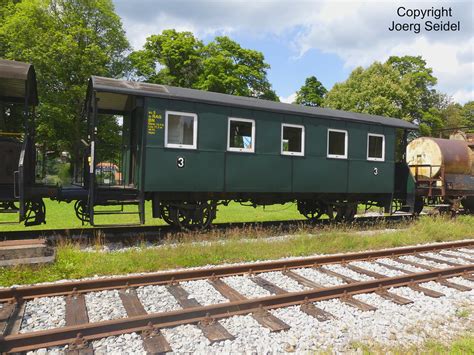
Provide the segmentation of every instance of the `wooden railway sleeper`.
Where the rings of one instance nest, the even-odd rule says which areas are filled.
[[[370,280],[348,285],[333,286],[323,290],[308,290],[281,295],[265,297],[258,299],[245,299],[227,304],[215,304],[203,307],[193,307],[193,309],[142,315],[125,319],[118,319],[95,323],[52,329],[39,332],[33,332],[2,337],[0,344],[0,351],[9,352],[28,351],[51,345],[66,345],[80,332],[90,341],[102,338],[108,335],[112,328],[116,335],[146,329],[148,323],[152,322],[158,327],[162,326],[171,327],[184,324],[194,323],[197,318],[204,318],[208,313],[219,319],[234,315],[242,315],[256,312],[260,308],[267,310],[294,305],[300,305],[306,301],[316,302],[322,300],[376,291],[381,284],[388,287],[402,287],[435,280],[441,275],[448,278],[461,275],[466,271],[470,276],[474,271],[474,265],[470,264],[459,267],[454,267],[441,270],[421,272],[413,275],[403,275],[382,280]]]
[[[335,316],[330,313],[323,310],[318,307],[315,306],[314,303],[310,302],[306,299],[304,303],[300,306],[300,310],[305,313],[317,319],[318,321],[323,322],[335,318]]]

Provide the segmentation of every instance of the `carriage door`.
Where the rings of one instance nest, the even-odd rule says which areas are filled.
[[[128,147],[128,162],[124,162],[126,178],[127,184],[137,188],[139,184],[140,157],[141,141],[141,130],[143,115],[143,108],[137,105],[131,112],[126,128],[124,121],[124,139],[129,143],[124,145],[124,147]],[[125,133],[128,128],[128,134]],[[137,99],[138,102],[141,99]],[[125,154],[125,160],[127,155]]]

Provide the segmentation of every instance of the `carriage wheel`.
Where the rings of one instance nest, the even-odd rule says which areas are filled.
[[[347,204],[336,207],[336,215],[334,219],[337,222],[350,222],[354,220],[355,215],[357,211],[357,204],[352,203],[348,203],[350,204]]]
[[[474,196],[469,196],[467,197],[461,201],[461,203],[466,212],[469,213],[474,214]]]
[[[393,199],[392,202],[392,209],[391,213],[393,214],[397,212],[402,211],[402,202],[399,200]]]
[[[185,229],[185,230],[189,229],[191,222],[190,217],[189,219],[188,214],[189,212],[185,209],[181,209],[177,207],[170,207],[170,216],[172,223],[172,224],[181,229]]]
[[[208,228],[215,217],[216,213],[216,203],[209,203],[206,201],[202,202],[201,201],[191,204],[187,204],[186,207],[170,207],[170,217],[173,221],[173,225],[185,230],[196,229],[204,229]]]
[[[38,225],[45,223],[46,208],[44,203],[42,199],[38,200],[27,201],[25,204],[25,212],[26,210],[25,219],[25,226],[29,226]]]
[[[299,212],[309,220],[311,221],[315,221],[319,219],[323,214],[327,212],[327,208],[322,204],[318,202],[312,201],[303,200],[299,200],[297,203],[297,207]]]
[[[166,205],[163,205],[162,208],[161,213],[161,217],[164,221],[170,225],[174,225],[174,222],[171,215],[170,206]]]
[[[77,200],[75,203],[74,207],[77,218],[84,224],[90,222],[89,207],[86,201],[82,200]]]
[[[200,226],[201,229],[207,229],[215,218],[216,217],[217,207],[215,203],[209,203],[205,202],[205,204],[203,207],[202,212],[202,216]]]
[[[319,219],[323,214],[320,210],[311,210],[313,211],[308,211],[308,212],[303,214],[308,220],[315,221]]]
[[[423,209],[424,205],[424,202],[423,197],[418,196],[417,198],[416,196],[414,208],[414,213],[417,215],[419,215]]]

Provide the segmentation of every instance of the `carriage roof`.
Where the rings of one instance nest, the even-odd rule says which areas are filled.
[[[193,89],[146,83],[92,76],[89,83],[89,92],[95,91],[100,100],[99,109],[118,112],[126,110],[128,95],[151,97],[189,101],[219,105],[290,114],[312,117],[357,122],[414,130],[418,129],[418,126],[404,120],[389,117],[322,108],[283,103],[260,99],[218,93]]]
[[[24,103],[26,102],[31,105],[38,105],[38,100],[36,78],[35,70],[32,64],[9,60],[0,59],[0,101],[15,103]]]

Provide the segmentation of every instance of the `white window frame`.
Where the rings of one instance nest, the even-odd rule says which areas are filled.
[[[166,111],[165,116],[165,147],[168,148],[191,149],[197,149],[197,137],[198,121],[198,117],[196,113],[183,112],[173,111]],[[168,142],[168,118],[169,114],[174,115],[188,116],[193,117],[193,145],[185,144],[177,144]]]
[[[304,156],[305,152],[305,127],[302,125],[298,125],[292,124],[282,123],[281,128],[281,154],[283,155],[298,156]],[[301,134],[301,152],[295,152],[285,151],[283,150],[284,142],[283,140],[284,136],[284,129],[285,127],[296,128],[302,129]]]
[[[367,160],[370,161],[385,161],[385,135],[382,134],[368,133],[367,138]],[[369,141],[371,136],[376,137],[381,137],[382,139],[382,158],[370,157],[369,156]]]
[[[328,129],[327,132],[327,157],[330,158],[343,159],[347,159],[348,153],[348,131],[346,130],[332,129]],[[343,133],[345,134],[345,138],[344,143],[345,141],[345,146],[344,155],[330,154],[329,153],[329,138],[330,132],[336,132]]]
[[[254,153],[256,145],[255,128],[256,125],[255,120],[251,119],[240,118],[234,117],[228,117],[227,143],[227,151],[236,152],[250,153]],[[248,122],[252,123],[252,132],[251,130],[252,138],[252,148],[244,148],[230,147],[230,129],[231,123],[232,121],[241,122]]]

